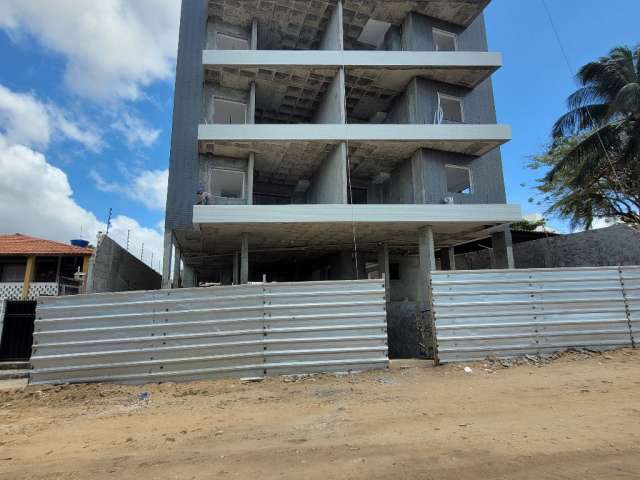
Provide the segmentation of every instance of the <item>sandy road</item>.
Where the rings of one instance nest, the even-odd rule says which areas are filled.
[[[640,478],[640,351],[627,350],[585,359],[570,355],[540,368],[531,365],[485,372],[481,363],[473,365],[473,375],[464,374],[462,366],[433,368],[426,362],[394,363],[392,370],[345,377],[326,376],[292,382],[277,378],[250,385],[231,380],[191,384],[136,387],[98,385],[45,388],[32,387],[11,392],[0,391],[0,479],[100,479],[111,478],[198,479],[229,478],[254,479],[395,479],[595,479]],[[139,400],[140,392],[150,392],[150,400]]]

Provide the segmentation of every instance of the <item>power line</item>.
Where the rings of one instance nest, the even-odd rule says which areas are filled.
[[[577,75],[561,39],[559,32],[555,23],[550,9],[546,0],[541,0],[557,42],[569,70],[572,76]],[[617,183],[621,191],[625,190],[622,183],[609,152],[606,147],[598,128],[596,128],[595,133],[597,137],[611,168],[614,178]],[[586,108],[586,112],[590,120],[592,125],[597,125],[588,107]]]

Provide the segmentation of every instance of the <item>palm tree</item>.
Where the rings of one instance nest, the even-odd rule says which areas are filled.
[[[617,47],[606,56],[583,66],[577,76],[581,87],[568,98],[569,111],[558,120],[552,130],[553,142],[546,161],[551,168],[543,179],[547,193],[553,192],[555,203],[550,210],[572,219],[573,224],[583,224],[589,229],[595,216],[602,215],[616,216],[629,223],[640,223],[640,90],[640,48]]]

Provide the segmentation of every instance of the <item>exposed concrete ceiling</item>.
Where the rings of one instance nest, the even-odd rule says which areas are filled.
[[[303,251],[307,254],[319,255],[353,248],[353,225],[349,223],[335,223],[331,224],[270,224],[218,225],[202,225],[200,231],[175,233],[185,258],[230,254],[240,250],[240,241],[243,233],[248,233],[250,239],[249,252],[261,251],[294,250]],[[380,224],[376,223],[366,224],[358,223],[356,227],[356,236],[359,247],[362,251],[375,251],[380,242],[386,242],[396,247],[412,248],[418,245],[419,231],[425,224],[410,224],[396,223]],[[499,224],[454,224],[434,227],[434,240],[437,248],[464,243],[486,237],[486,230]]]
[[[213,154],[220,157],[247,158],[251,152],[255,153],[255,167],[259,180],[294,185],[299,179],[310,179],[326,157],[336,147],[338,141],[231,141],[204,141],[200,142],[200,153],[205,154]],[[453,152],[469,155],[482,155],[504,143],[497,141],[414,141],[402,142],[369,140],[371,141],[349,141],[350,160],[353,175],[359,178],[371,179],[381,172],[390,172],[402,161],[409,158],[420,148]]]
[[[259,49],[313,49],[318,47],[337,0],[209,0],[209,13],[213,20],[245,28],[249,27],[255,18],[259,24]],[[489,0],[343,0],[345,42],[347,46],[357,45],[357,41],[365,24],[370,18],[389,22],[396,25],[400,25],[409,12],[413,11],[461,26],[468,26],[488,4]]]
[[[317,48],[338,0],[209,0],[209,13],[212,20],[242,27],[247,29],[255,18],[259,25],[258,34],[259,49],[307,50]]]
[[[206,65],[205,70],[206,81],[216,85],[248,91],[251,82],[256,82],[256,123],[310,123],[319,106],[330,83],[337,73],[337,68],[322,68],[310,66],[275,67],[271,66],[224,66]],[[354,121],[367,121],[378,112],[389,112],[395,99],[404,92],[411,80],[417,77],[470,88],[474,87],[491,75],[498,67],[476,67],[436,68],[426,66],[419,68],[346,67],[346,91],[347,111]]]
[[[284,68],[262,67],[247,68],[219,67],[207,67],[205,71],[206,81],[224,87],[248,91],[251,82],[256,82],[256,123],[310,123],[329,85],[337,73],[337,68]]]

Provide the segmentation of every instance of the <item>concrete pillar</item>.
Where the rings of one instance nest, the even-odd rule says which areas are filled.
[[[198,286],[197,284],[195,270],[193,267],[185,263],[184,263],[183,267],[182,286],[185,288],[194,288]]]
[[[341,67],[327,89],[313,118],[312,123],[319,124],[342,124],[346,123],[346,76],[344,68]]]
[[[255,82],[251,82],[250,87],[249,103],[248,104],[247,119],[246,124],[255,124],[256,99],[256,86]]]
[[[171,289],[171,265],[172,261],[173,241],[173,236],[171,232],[165,233],[164,240],[163,272],[162,273],[162,289]]]
[[[242,237],[240,265],[240,284],[247,284],[249,281],[249,235],[243,232]]]
[[[26,301],[29,297],[29,292],[31,283],[35,275],[36,263],[36,256],[31,256],[27,258],[27,263],[24,277],[22,290],[21,293],[21,298]]]
[[[431,226],[422,228],[419,232],[419,284],[418,282],[416,321],[417,327],[418,343],[422,345],[427,355],[433,355],[435,363],[438,363],[436,346],[433,324],[433,319],[431,289],[431,273],[436,270],[435,249],[433,230]]]
[[[235,252],[234,255],[233,260],[233,264],[232,281],[233,285],[237,285],[239,284],[240,256],[238,252]]]
[[[391,298],[390,296],[391,290],[390,265],[389,267],[389,250],[388,245],[386,243],[379,245],[378,252],[378,260],[379,270],[381,274],[385,281],[385,297],[387,302],[390,302]]]
[[[258,49],[258,22],[255,18],[252,22],[251,40],[250,44],[251,43],[250,47],[253,51]]]
[[[334,9],[320,43],[319,50],[344,50],[343,13],[343,8],[342,1],[339,0]]]
[[[440,250],[441,266],[442,270],[456,270],[455,259],[455,247],[445,247]]]
[[[494,256],[495,268],[500,269],[515,269],[515,264],[513,255],[512,238],[510,228],[507,224],[502,231],[492,234],[492,245]]]
[[[181,250],[176,242],[174,245],[175,256],[174,260],[173,277],[172,288],[180,288],[181,284]]]
[[[430,276],[432,271],[436,270],[435,250],[433,228],[429,226],[421,229],[419,233],[419,280],[417,298],[423,311],[431,308]]]
[[[249,155],[247,166],[246,191],[246,205],[253,205],[254,178],[255,160],[255,155],[252,151]]]

